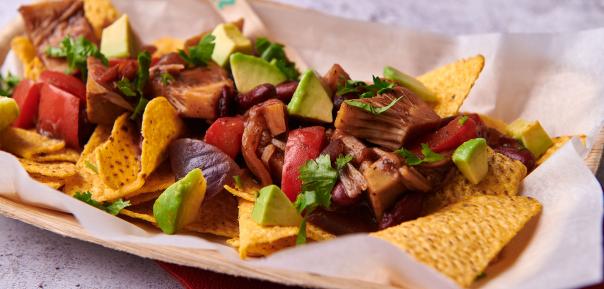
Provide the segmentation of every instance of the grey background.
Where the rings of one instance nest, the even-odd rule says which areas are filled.
[[[515,1],[504,0],[490,1],[472,0],[454,1],[436,0],[428,1],[406,0],[362,0],[349,1],[341,0],[277,0],[281,2],[317,10],[327,13],[348,18],[399,25],[401,26],[450,34],[500,32],[563,32],[594,28],[604,27],[604,1],[557,1],[553,0]],[[182,288],[179,284],[152,261],[124,253],[114,251],[95,245],[56,235],[17,221],[0,217],[0,288]],[[2,9],[0,9],[0,26],[4,25],[15,16],[18,6],[29,1],[21,0],[2,0]],[[604,179],[604,170],[598,172],[600,181]]]

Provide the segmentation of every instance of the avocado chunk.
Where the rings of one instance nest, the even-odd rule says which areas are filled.
[[[206,181],[200,169],[197,168],[190,171],[187,175],[170,186],[158,197],[153,206],[153,213],[158,225],[163,232],[167,234],[173,234],[195,220],[199,212],[200,207],[205,195],[206,189]]]
[[[411,76],[404,73],[390,66],[386,66],[383,70],[383,74],[385,79],[394,81],[400,85],[409,89],[423,100],[429,102],[434,102],[438,100],[436,94],[423,85],[420,81]]]
[[[19,108],[16,101],[12,98],[0,96],[0,131],[1,131],[9,127],[17,118],[19,114]]]
[[[264,226],[297,226],[301,223],[302,218],[288,198],[278,186],[274,185],[270,185],[261,189],[255,203],[252,213],[252,219],[257,223]]]
[[[523,119],[518,119],[507,126],[508,132],[513,138],[520,140],[523,145],[538,159],[547,149],[553,145],[553,142],[547,133],[542,127],[540,123],[537,121],[530,122]]]
[[[108,58],[127,58],[135,56],[135,41],[133,33],[129,23],[129,17],[125,14],[103,30],[102,33],[100,48],[101,53],[105,55]]]
[[[287,107],[289,114],[312,120],[316,120],[328,123],[333,122],[332,108],[333,110],[333,103],[329,95],[314,71],[308,69],[302,76],[290,102]]]
[[[473,184],[477,184],[488,174],[488,165],[487,144],[485,138],[475,138],[465,142],[456,149],[452,155],[452,159],[454,163],[464,176]]]
[[[246,93],[261,84],[269,83],[270,84],[276,85],[287,80],[286,76],[279,69],[276,65],[270,63],[263,59],[254,56],[248,55],[238,52],[231,54],[230,59],[231,70],[237,90],[241,93]]]
[[[252,44],[250,40],[244,36],[242,34],[238,28],[233,23],[227,23],[216,26],[212,33],[215,38],[215,45],[212,56],[212,60],[221,66],[225,66],[227,63],[231,54],[235,52],[240,52],[250,54],[253,52]]]

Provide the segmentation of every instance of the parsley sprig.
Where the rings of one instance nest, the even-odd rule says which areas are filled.
[[[115,83],[116,88],[125,96],[131,98],[138,96],[138,100],[133,113],[132,112],[131,119],[133,120],[137,119],[143,112],[149,100],[144,97],[144,90],[149,78],[149,70],[151,62],[151,56],[149,52],[143,51],[138,54],[137,58],[138,64],[137,73],[134,81],[130,81],[129,79],[124,77]]]
[[[188,48],[188,53],[181,49],[178,52],[182,59],[191,67],[201,67],[206,66],[211,59],[212,54],[215,47],[215,35],[209,34],[200,39],[197,45]]]
[[[402,147],[394,152],[405,158],[407,165],[412,166],[418,165],[424,163],[431,163],[439,161],[445,159],[442,155],[432,151],[428,145],[422,142],[421,146],[421,150],[423,158],[418,157],[416,154]]]
[[[280,71],[284,73],[288,80],[297,80],[300,74],[295,65],[295,63],[291,62],[287,57],[284,50],[284,46],[282,44],[271,42],[267,38],[261,37],[256,40],[255,44],[255,48],[257,53],[259,57],[267,61],[275,64]]]
[[[82,79],[85,80],[87,76],[87,58],[91,56],[101,60],[103,64],[108,65],[108,60],[100,51],[95,44],[91,42],[82,36],[75,38],[67,35],[60,43],[58,47],[47,47],[46,53],[48,56],[56,58],[66,58],[67,60],[69,69],[65,73],[70,74],[76,71],[80,71]]]
[[[347,80],[342,86],[338,87],[336,94],[339,96],[350,93],[356,93],[360,94],[360,98],[370,98],[375,96],[389,91],[394,88],[395,84],[381,79],[380,77],[372,76],[373,84],[368,84],[362,81],[352,80]]]
[[[0,95],[3,96],[12,97],[13,92],[15,87],[17,86],[20,81],[20,78],[8,72],[9,73],[5,76],[4,77],[1,73],[0,76]]]
[[[92,198],[92,194],[89,192],[77,192],[74,194],[74,198],[75,198],[92,206],[107,212],[112,215],[116,215],[123,209],[131,205],[129,201],[123,201],[121,198],[113,202],[101,202],[103,203],[97,201]]]

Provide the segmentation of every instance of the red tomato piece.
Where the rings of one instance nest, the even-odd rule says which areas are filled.
[[[52,137],[64,139],[67,145],[75,148],[79,148],[78,128],[79,124],[80,99],[72,94],[61,89],[53,85],[45,83],[40,90],[39,117],[37,127],[39,131]]]
[[[224,152],[232,158],[235,159],[241,150],[242,141],[242,137],[244,130],[244,122],[242,117],[236,116],[238,117],[225,117],[219,118],[207,129],[204,141],[207,143],[215,146]]]
[[[25,129],[34,127],[38,112],[38,107],[39,103],[41,83],[36,83],[32,80],[24,79],[16,86],[12,96],[18,104],[20,112],[18,117],[13,124],[14,127],[23,128]]]
[[[86,88],[84,83],[80,79],[70,75],[55,71],[45,70],[40,75],[40,79],[41,81],[55,86],[78,97],[84,102],[86,98]]]
[[[299,178],[299,170],[307,161],[318,157],[324,145],[325,133],[325,128],[318,126],[297,129],[289,132],[285,150],[284,163],[282,173],[282,179],[281,188],[291,201],[295,201],[297,195],[301,192],[302,182]]]
[[[477,137],[478,133],[478,129],[477,116],[457,116],[446,125],[435,132],[428,140],[428,144],[431,149],[436,152],[441,152],[451,150],[456,148],[464,142]],[[462,125],[462,118],[466,118]]]

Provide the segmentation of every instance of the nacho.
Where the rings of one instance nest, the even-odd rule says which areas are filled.
[[[0,142],[2,145],[2,150],[6,151],[19,157],[27,159],[32,159],[37,155],[55,153],[61,151],[65,148],[65,142],[61,140],[52,139],[42,135],[34,131],[11,127],[10,127],[0,132]]]
[[[537,201],[531,198],[522,196],[475,196],[445,208],[431,215],[414,220],[371,234],[373,236],[387,241],[401,248],[420,262],[425,264],[446,275],[462,287],[468,287],[502,249],[524,226],[531,218],[540,212],[541,206]]]
[[[15,36],[11,41],[11,48],[12,50],[23,65],[24,72],[24,76],[29,79],[36,80],[38,79],[40,74],[46,68],[41,61],[37,56],[36,51],[32,43],[27,36]]]
[[[33,161],[25,159],[19,159],[20,163],[27,172],[31,174],[35,174],[47,177],[65,178],[70,177],[76,174],[76,166],[71,163],[40,163]]]
[[[163,190],[159,190],[161,191],[150,192],[138,194],[132,197],[126,197],[126,200],[130,201],[131,205],[136,205],[152,201],[158,198],[161,193],[163,193]]]
[[[136,196],[140,194],[145,194],[150,192],[161,191],[166,189],[176,181],[176,178],[174,174],[171,170],[169,163],[167,162],[163,164],[146,179],[144,185],[140,188],[130,193],[127,197],[132,197]]]
[[[131,218],[145,221],[150,223],[156,226],[157,223],[153,214],[153,207],[154,201],[149,201],[151,202],[146,202],[141,204],[130,206],[126,208],[121,210],[119,214],[122,215],[127,216]]]
[[[157,49],[153,54],[153,57],[160,57],[170,53],[177,52],[182,49],[184,49],[184,41],[176,38],[170,37],[163,37],[154,41],[153,44]]]
[[[463,59],[458,61],[441,67],[426,73],[416,78],[428,88],[437,94],[437,100],[434,110],[440,117],[446,117],[455,115],[459,110],[481,72],[484,66],[485,60],[481,54],[467,59]]]
[[[541,165],[543,163],[549,158],[565,144],[570,140],[571,140],[573,136],[558,136],[560,137],[556,137],[552,138],[553,144],[536,162],[537,165]],[[586,136],[585,135],[581,135],[579,136],[578,136],[583,144],[585,144],[586,140]]]
[[[59,178],[55,178],[42,175],[35,174],[31,174],[30,176],[37,181],[46,185],[56,190],[57,190],[64,186],[65,183],[63,179]]]
[[[37,162],[64,162],[77,163],[80,157],[80,153],[78,151],[71,149],[66,149],[54,153],[44,154],[38,155],[33,157],[33,160]]]
[[[114,22],[118,18],[120,14],[119,13],[110,0],[84,0],[84,9],[85,15],[87,19],[90,23],[96,35],[99,39],[101,38],[102,30],[107,26]]]
[[[445,184],[442,190],[427,197],[424,204],[424,211],[428,213],[457,202],[467,197],[478,195],[501,195],[514,196],[518,194],[521,183],[527,173],[527,169],[521,162],[511,159],[488,148],[487,148],[489,169],[487,176],[479,183],[475,185],[469,182],[460,171],[456,170],[453,178]]]
[[[212,198],[208,199],[203,202],[199,212],[198,217],[194,222],[186,226],[185,229],[201,233],[209,233],[220,236],[231,238],[239,236],[238,213],[238,208],[237,199],[233,196],[226,192],[222,192]]]
[[[242,174],[239,178],[241,182],[241,188],[236,185],[233,187],[226,185],[224,187],[226,191],[230,193],[236,197],[238,197],[247,201],[254,202],[258,193],[261,188],[259,184],[258,184],[247,174]]]

